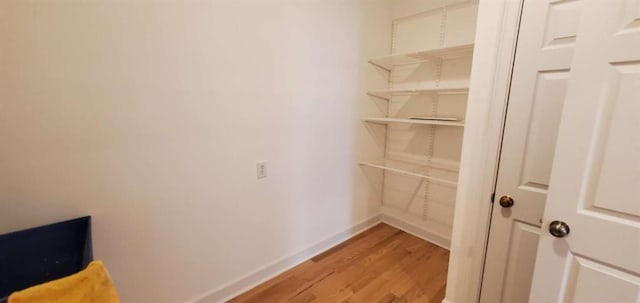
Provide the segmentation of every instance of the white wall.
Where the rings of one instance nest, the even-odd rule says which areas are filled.
[[[386,83],[366,63],[365,58],[389,52],[390,40],[389,8],[385,0],[233,1],[92,1],[72,0],[46,1],[0,0],[0,233],[90,214],[94,217],[94,245],[96,258],[105,260],[124,302],[184,302],[296,252],[379,213],[380,194],[371,178],[356,165],[356,154],[382,155],[382,148],[357,119],[361,113],[376,111],[363,92]],[[256,180],[256,161],[268,161],[268,179]]]

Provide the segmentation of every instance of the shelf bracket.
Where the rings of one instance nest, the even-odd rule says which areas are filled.
[[[391,72],[391,69],[377,63],[371,60],[367,61],[374,66],[384,70],[388,72]]]

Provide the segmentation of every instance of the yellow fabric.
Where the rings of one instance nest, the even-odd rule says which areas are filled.
[[[12,293],[8,300],[8,303],[78,303],[82,302],[103,303],[119,303],[119,299],[109,275],[101,261],[94,261],[89,264],[87,268],[76,274],[46,283],[34,286],[24,290]]]

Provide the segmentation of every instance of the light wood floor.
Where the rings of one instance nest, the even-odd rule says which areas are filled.
[[[379,224],[359,235],[321,254],[229,301],[233,303],[264,302],[347,302],[351,303],[400,302],[423,302],[440,303],[444,296],[449,254],[446,250],[385,224]]]

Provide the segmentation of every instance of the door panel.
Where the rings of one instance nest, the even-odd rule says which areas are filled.
[[[529,295],[541,225],[554,155],[558,128],[563,110],[573,54],[583,1],[524,0],[515,59],[496,189],[496,200],[494,204],[480,302],[493,303],[500,302],[511,303],[526,302]],[[514,207],[503,208],[496,202],[504,195],[513,196]]]
[[[503,302],[526,302],[529,296],[534,267],[532,266],[519,266],[522,264],[535,264],[536,252],[540,234],[540,230],[539,226],[517,221],[514,220],[512,231],[508,256],[507,270],[505,276]]]
[[[640,302],[640,61],[640,0],[599,1],[591,0],[584,3],[567,90],[567,95],[561,120],[547,203],[543,219],[545,231],[540,236],[530,302],[581,302]],[[546,231],[551,220],[561,220],[571,227],[567,237],[555,238]]]
[[[547,16],[546,28],[543,41],[544,41],[543,48],[547,50],[551,50],[564,47],[572,47],[576,40],[576,36],[580,13],[581,4],[580,1],[567,0],[561,0],[559,1],[549,1]],[[568,59],[566,58],[559,58],[560,62]],[[559,52],[564,55],[570,55],[570,54]]]
[[[611,83],[612,93],[603,98],[603,107],[597,119],[602,121],[602,137],[596,149],[597,154],[593,163],[595,183],[595,197],[589,201],[594,203],[588,208],[594,210],[600,209],[609,212],[617,212],[636,217],[640,217],[640,210],[638,206],[640,195],[640,175],[634,174],[640,167],[629,162],[630,159],[640,159],[640,132],[629,132],[625,130],[640,129],[640,120],[637,115],[640,111],[640,103],[638,97],[638,92],[640,80],[640,63],[631,64],[613,64],[605,81]]]
[[[567,289],[563,302],[609,302],[613,303],[618,302],[635,302],[640,291],[640,280],[638,276],[634,276],[601,263],[598,263],[581,257],[573,256],[568,260],[570,265]]]
[[[557,131],[560,120],[569,71],[567,70],[560,70],[558,71],[543,71],[538,73],[534,88],[531,112],[531,116],[528,127],[526,136],[525,151],[523,156],[524,162],[519,188],[523,190],[546,192],[548,187],[551,168],[557,135]]]

